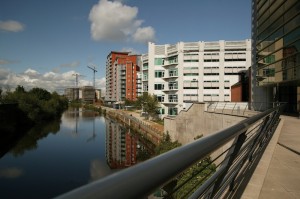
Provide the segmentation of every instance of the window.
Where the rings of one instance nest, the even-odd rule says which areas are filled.
[[[164,88],[164,84],[155,84],[154,86],[154,90],[163,90]]]
[[[231,58],[233,59],[225,59],[225,61],[246,61],[246,59],[245,58],[241,58],[235,59]]]
[[[155,73],[155,77],[158,78],[164,77],[164,71],[162,70],[156,70]]]
[[[204,89],[219,89],[219,87],[204,87]]]
[[[170,90],[178,89],[178,83],[176,82],[170,82],[169,81],[168,86]]]
[[[169,102],[178,102],[178,100],[177,95],[168,95],[168,98]]]
[[[226,75],[239,75],[239,73],[235,73],[231,72],[233,73],[223,73]]]
[[[143,91],[146,92],[148,91],[148,84],[144,84],[143,87]]]
[[[162,58],[155,58],[154,63],[156,65],[163,65],[164,63],[164,59]]]
[[[184,60],[184,62],[199,62],[198,58],[197,60],[193,59],[194,60]]]
[[[198,69],[198,67],[184,67],[184,69],[188,70],[189,69]]]
[[[200,74],[198,73],[184,73],[184,76],[198,76]]]
[[[270,77],[274,77],[275,75],[275,68],[266,68],[268,69],[263,69],[263,76]]]
[[[165,114],[165,109],[163,108],[161,108],[160,111],[161,114]]]
[[[169,71],[169,75],[170,77],[177,76],[178,76],[178,70],[176,69],[171,70]]]
[[[185,94],[182,96],[198,96],[198,94]]]
[[[225,51],[246,51],[246,49],[244,48],[240,49],[225,49]]]
[[[173,56],[166,59],[166,62],[167,60],[169,64],[171,64],[178,63],[178,59],[177,56]]]
[[[198,87],[184,87],[184,89],[198,89]]]
[[[219,59],[204,59],[204,62],[219,62]]]
[[[208,76],[212,76],[219,75],[219,73],[204,73],[204,75]]]
[[[164,95],[157,95],[157,98],[158,102],[164,102]]]
[[[177,115],[177,108],[175,107],[171,107],[169,108],[168,109],[168,115],[174,116],[172,115]]]

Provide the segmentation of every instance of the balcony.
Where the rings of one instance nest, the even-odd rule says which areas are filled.
[[[177,85],[175,86],[170,86],[163,90],[163,92],[174,92],[178,91],[178,86]]]
[[[167,99],[169,100],[165,100],[165,101],[161,103],[165,104],[169,104],[176,105],[178,103],[178,99]]]
[[[161,77],[165,80],[174,78],[178,78],[178,74],[171,74],[167,75],[167,74],[163,77]]]
[[[178,65],[178,60],[177,59],[175,60],[170,61],[166,60],[165,60],[163,65],[162,66],[166,68],[171,66]]]

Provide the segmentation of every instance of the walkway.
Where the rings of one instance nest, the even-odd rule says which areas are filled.
[[[149,125],[150,125],[155,128],[158,129],[163,132],[164,130],[164,126],[155,122],[148,120],[147,120],[143,117],[139,115],[141,114],[133,111],[131,111],[121,110],[125,113],[129,115],[131,115],[137,119],[146,123]]]
[[[300,119],[288,116],[281,116],[281,121],[269,145],[266,150],[253,175],[242,198],[249,199],[257,198],[260,199],[270,198],[275,199],[293,199],[300,198]]]

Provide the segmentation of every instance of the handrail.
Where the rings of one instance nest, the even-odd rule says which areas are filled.
[[[79,198],[141,198],[150,194],[165,183],[172,179],[199,160],[207,156],[234,138],[239,141],[241,136],[245,136],[245,132],[253,126],[257,122],[262,120],[266,121],[265,127],[260,128],[264,130],[271,125],[272,119],[268,119],[273,117],[276,121],[279,117],[279,113],[283,105],[273,108],[244,120],[235,125],[211,135],[202,138],[191,143],[175,149],[144,162],[111,175],[81,187],[57,197],[58,199]],[[228,165],[223,165],[214,175],[220,173],[217,184],[222,183],[223,174],[228,170]],[[236,154],[241,146],[242,143],[237,142],[240,147],[234,146],[232,154]],[[253,146],[260,145],[253,142]],[[230,157],[229,162],[235,160]],[[218,188],[214,187],[213,192]],[[260,138],[265,136],[256,136]]]

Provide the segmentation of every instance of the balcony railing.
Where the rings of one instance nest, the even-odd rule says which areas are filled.
[[[204,137],[184,146],[177,148],[139,164],[81,187],[58,197],[59,199],[90,198],[146,198],[154,192],[158,190],[162,190],[163,198],[175,198],[180,190],[184,188],[184,194],[179,198],[240,198],[242,191],[250,178],[252,173],[270,140],[279,122],[279,117],[284,105],[280,105],[246,119],[237,124],[215,133]],[[199,166],[200,164],[204,168],[193,171],[191,176],[185,180],[179,181],[182,172]],[[203,166],[202,161],[210,156],[212,158],[209,164]],[[202,172],[212,165],[216,168],[211,172]],[[188,183],[189,186],[184,186]]]

